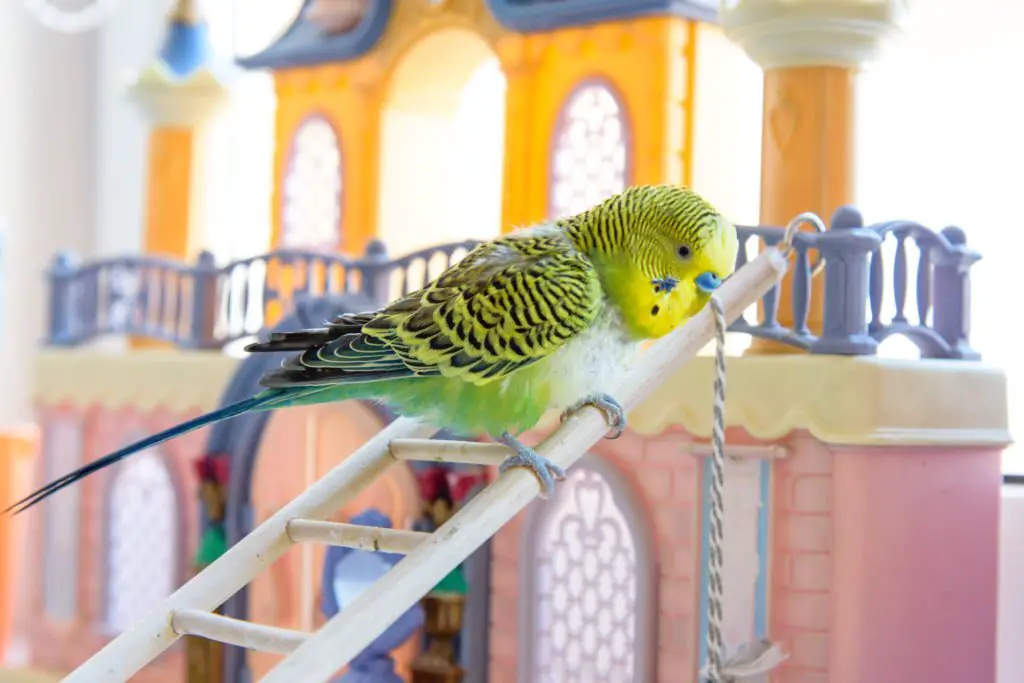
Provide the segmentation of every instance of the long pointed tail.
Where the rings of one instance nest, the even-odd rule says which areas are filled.
[[[136,442],[98,459],[51,482],[35,492],[8,507],[2,514],[7,514],[13,510],[16,515],[35,505],[53,494],[93,473],[116,463],[136,453],[201,427],[275,404],[294,397],[296,392],[285,389],[276,389],[261,392],[252,397],[223,407],[192,419]]]

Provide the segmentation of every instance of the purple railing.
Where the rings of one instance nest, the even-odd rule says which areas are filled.
[[[183,348],[217,349],[251,336],[266,326],[267,317],[283,315],[299,298],[346,294],[361,295],[374,306],[421,287],[476,246],[473,241],[440,245],[393,259],[388,257],[383,244],[377,240],[360,258],[309,251],[282,250],[217,266],[211,253],[205,252],[192,264],[150,257],[124,257],[79,264],[72,254],[57,254],[48,275],[51,300],[48,345],[77,346],[106,335],[121,334],[164,340]],[[789,287],[794,323],[785,326],[778,321],[781,287],[772,288],[762,299],[756,315],[740,317],[729,329],[822,354],[873,355],[883,340],[900,334],[915,343],[923,357],[973,359],[980,357],[969,345],[969,273],[980,256],[966,246],[964,233],[956,227],[936,232],[910,221],[893,221],[865,227],[858,211],[845,206],[834,214],[829,231],[822,233],[798,232]],[[760,244],[776,245],[784,232],[779,227],[738,227],[741,246],[737,264],[741,268]],[[813,306],[811,281],[824,276],[822,335],[812,334],[807,323]],[[908,298],[915,299],[908,315]]]

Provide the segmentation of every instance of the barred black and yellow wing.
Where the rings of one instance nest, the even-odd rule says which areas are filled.
[[[324,328],[272,335],[268,342],[247,347],[252,351],[301,351],[261,381],[267,387],[293,387],[429,376],[457,377],[478,385],[493,381],[548,356],[591,325],[602,304],[602,291],[592,262],[576,250],[560,230],[541,230],[506,237],[481,245],[424,288],[403,297],[377,312],[341,316]]]

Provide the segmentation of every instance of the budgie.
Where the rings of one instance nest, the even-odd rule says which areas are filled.
[[[631,187],[578,214],[529,227],[481,244],[424,287],[372,312],[344,314],[320,328],[270,334],[268,340],[248,345],[251,353],[287,352],[282,365],[261,377],[261,391],[251,397],[190,420],[118,450],[56,480],[8,508],[20,512],[86,476],[142,450],[202,426],[249,412],[351,399],[379,400],[401,415],[420,418],[457,433],[487,435],[511,450],[499,468],[526,467],[539,479],[542,496],[549,497],[565,472],[516,438],[539,422],[547,410],[560,410],[562,418],[588,404],[601,410],[610,426],[608,438],[617,438],[627,425],[623,407],[608,391],[623,379],[644,341],[664,336],[697,313],[734,267],[739,246],[735,227],[692,189],[668,185]]]

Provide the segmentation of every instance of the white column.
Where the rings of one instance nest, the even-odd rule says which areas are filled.
[[[4,106],[0,108],[0,235],[2,242],[2,284],[0,326],[0,376],[4,385],[0,395],[0,427],[31,419],[31,359],[44,333],[48,299],[44,274],[55,251],[68,248],[84,254],[91,253],[95,235],[95,144],[97,40],[95,33],[71,36],[55,34],[36,24],[19,2],[0,2],[0,83],[4,84]]]
[[[830,66],[858,68],[873,58],[886,38],[897,31],[907,16],[911,0],[721,0],[721,23],[727,35],[742,47],[753,60],[765,70],[804,66]]]
[[[162,41],[172,0],[126,0],[121,2],[116,12],[99,31],[98,66],[96,82],[97,102],[96,132],[97,224],[96,250],[101,255],[117,255],[141,252],[147,185],[147,164],[149,123],[125,96],[125,88],[142,68],[153,62]]]

